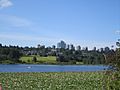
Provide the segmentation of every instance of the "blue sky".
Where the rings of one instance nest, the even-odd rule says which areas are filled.
[[[115,43],[119,37],[119,33],[115,33],[120,30],[120,0],[0,0],[0,41],[3,45],[7,45],[12,44],[10,45],[29,46],[37,46],[37,44],[43,44],[47,46],[56,45],[60,40],[64,40],[65,42],[69,44],[80,45],[83,47],[89,46],[87,47],[92,48],[95,46],[98,48],[108,46],[115,45]]]

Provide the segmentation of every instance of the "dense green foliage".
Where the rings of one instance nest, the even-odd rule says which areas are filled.
[[[16,47],[8,46],[10,47],[5,46],[4,47],[0,47],[0,63],[15,63],[19,62],[19,59],[22,55],[23,54],[19,52],[21,51]]]
[[[37,58],[34,56],[32,59],[33,62],[37,62]]]
[[[116,71],[118,72],[114,71],[116,72],[112,71],[106,71],[105,74],[104,78],[105,82],[104,81],[105,85],[104,83],[105,89],[106,90],[120,90],[120,72]]]
[[[106,63],[111,66],[110,70],[108,72],[107,70],[105,76],[105,80],[107,80],[110,82],[106,82],[105,86],[106,85],[108,89],[109,90],[120,90],[120,40],[116,43],[118,47],[114,53],[107,53],[106,56],[106,60],[107,62]]]
[[[2,83],[3,90],[108,90],[103,88],[105,88],[104,85],[104,81],[103,76],[104,78],[104,72],[62,72],[58,73],[0,73],[0,83]]]
[[[62,50],[62,52],[59,52],[61,53],[57,55],[57,61],[64,62],[83,62],[85,64],[104,64],[105,62],[104,56],[102,52],[94,51],[88,51],[80,50],[82,51],[78,50]]]
[[[115,52],[113,50],[109,50],[109,48],[105,50],[87,50],[89,49],[81,50],[69,49],[65,48],[67,49],[61,48],[57,48],[53,47],[55,48],[47,47],[45,49],[45,46],[40,46],[36,48],[34,47],[27,47],[11,46],[4,46],[0,45],[0,63],[26,63],[26,61],[24,62],[20,62],[20,61],[24,61],[24,59],[22,60],[21,56],[22,57],[29,57],[34,56],[36,57],[32,58],[32,62],[31,62],[31,58],[30,60],[28,59],[27,63],[41,63],[39,64],[44,63],[42,60],[43,59],[38,58],[38,56],[43,57],[48,57],[52,56],[56,57],[56,62],[52,62],[54,63],[65,63],[63,62],[70,64],[68,63],[73,64],[79,63],[88,64],[105,64],[106,60],[105,62],[105,57],[104,55],[108,54],[106,53],[111,53]],[[47,61],[49,62],[44,62],[50,64],[52,63],[48,63],[52,61]]]

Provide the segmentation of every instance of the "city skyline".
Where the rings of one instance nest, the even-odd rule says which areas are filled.
[[[35,46],[38,44],[40,44],[48,46],[57,45],[58,42],[62,40],[66,42],[66,43],[73,44],[76,46],[81,45],[81,47],[87,47],[91,49],[95,47],[99,48],[103,48],[107,46],[110,47],[113,45],[115,46],[117,39],[119,39],[119,35],[117,33],[120,29],[120,0],[97,0],[99,1],[93,0],[75,0],[77,1],[69,0],[62,0],[58,1],[54,0],[49,1],[49,0],[44,1],[40,0],[27,0],[23,1],[23,0],[18,1],[14,0],[0,0],[0,42],[4,45],[9,45],[30,46]]]
[[[62,40],[60,41],[55,45],[49,46],[44,45],[46,44],[38,44],[35,46],[21,46],[22,48],[26,48],[24,47],[29,48],[39,48],[43,47],[46,48],[59,49],[61,48],[71,50],[81,50],[79,51],[84,50],[85,50],[92,51],[90,50],[98,51],[102,51],[106,49],[107,48],[109,50],[115,50],[116,48],[114,46],[108,47],[109,46],[97,48],[95,45],[93,48],[88,48],[90,47],[86,46],[81,47],[81,45],[75,45],[70,43],[66,43],[66,42]],[[5,46],[9,47],[14,46],[12,47],[16,46],[14,47],[21,47],[18,45],[9,45],[11,44],[7,45],[3,45],[1,42],[0,45],[1,46]]]

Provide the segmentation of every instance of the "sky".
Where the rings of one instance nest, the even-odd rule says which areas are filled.
[[[68,44],[81,45],[81,47],[85,47],[87,46],[92,49],[95,45],[98,48],[107,46],[111,47],[112,45],[116,46],[115,43],[119,37],[120,33],[120,0],[0,0],[0,42],[4,45],[9,45],[30,46],[36,46],[39,44],[48,46],[55,45],[60,41],[63,40]]]

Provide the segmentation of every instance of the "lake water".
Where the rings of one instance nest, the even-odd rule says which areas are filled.
[[[105,70],[109,67],[106,66],[100,65],[35,65],[31,64],[33,65],[23,64],[9,65],[4,65],[0,64],[0,72],[78,72],[93,71],[100,71]]]

